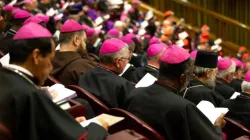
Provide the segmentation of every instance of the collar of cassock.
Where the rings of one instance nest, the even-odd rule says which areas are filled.
[[[32,73],[28,70],[20,66],[12,64],[7,64],[9,65],[5,66],[6,68],[14,70],[17,70],[26,76],[33,82],[34,82],[34,84],[38,85],[39,81],[38,79],[34,77]]]
[[[173,92],[173,93],[177,93],[175,94],[179,93],[177,89],[172,86],[168,85],[166,82],[159,80],[158,80],[154,83],[161,86]]]
[[[151,65],[147,65],[149,64],[145,65],[145,67],[152,69],[156,71],[159,71],[159,69]]]
[[[99,65],[98,66],[98,67],[109,72],[113,73],[117,75],[118,75],[120,74],[116,72],[103,67]]]

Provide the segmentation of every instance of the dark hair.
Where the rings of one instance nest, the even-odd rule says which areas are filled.
[[[185,61],[178,64],[169,64],[162,62],[160,62],[160,70],[159,68],[160,79],[177,80],[178,80],[183,73],[187,72],[189,67],[190,67],[191,63],[190,59],[189,59],[185,60]]]
[[[28,56],[32,53],[34,49],[39,49],[42,56],[45,57],[50,53],[52,52],[52,49],[51,38],[39,38],[37,39],[18,40],[13,40],[13,42],[9,47],[10,63],[22,64],[23,63],[27,60]]]
[[[75,35],[80,36],[82,36],[85,31],[83,30],[75,32],[63,33],[61,31],[59,38],[59,42],[62,44],[66,44],[70,42],[73,38]]]
[[[11,24],[15,26],[21,27],[22,26],[24,22],[27,18],[17,19],[12,18],[11,20]]]
[[[46,26],[47,28],[51,33],[52,34],[54,34],[56,31],[56,22],[54,18],[53,17],[49,17],[49,20]]]

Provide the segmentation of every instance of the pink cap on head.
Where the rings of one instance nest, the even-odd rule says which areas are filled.
[[[131,33],[124,35],[132,39],[137,37],[136,36],[136,35],[132,33]]]
[[[11,11],[15,8],[14,7],[10,5],[6,5],[3,9],[5,11]]]
[[[187,60],[187,58],[188,60],[190,56],[188,52],[184,49],[175,45],[172,45],[168,47],[164,52],[161,57],[161,61],[168,64],[178,64]]]
[[[250,70],[248,70],[244,78],[244,81],[250,82]]]
[[[195,59],[197,54],[198,50],[193,50],[190,54],[191,58]]]
[[[14,15],[20,10],[22,9],[14,7],[12,11],[12,15]]]
[[[49,19],[50,17],[45,15],[39,14],[34,15],[37,16],[37,17],[42,19],[47,25],[49,21]]]
[[[139,0],[133,0],[133,4],[140,4],[142,2]]]
[[[21,19],[30,17],[31,15],[28,11],[24,10],[17,10],[19,11],[14,14],[14,19]]]
[[[227,70],[229,67],[230,69],[230,67],[232,64],[232,60],[223,58],[222,58],[218,60],[218,70],[220,71]]]
[[[168,45],[164,43],[160,43],[157,45],[160,45],[167,49],[168,47]]]
[[[147,50],[147,56],[150,56],[148,57],[154,56],[160,53],[164,50],[165,46],[160,44],[153,44],[149,46]]]
[[[27,39],[44,38],[48,38],[52,37],[52,34],[46,29],[40,25],[39,24],[30,22],[31,23],[28,23],[24,25],[18,30],[13,38],[13,40],[23,40]]]
[[[148,34],[146,34],[145,33],[144,38],[150,38],[152,37]]]
[[[110,30],[107,32],[107,35],[114,37],[119,37],[120,35],[120,31],[114,28]]]
[[[124,36],[119,39],[121,40],[125,43],[129,45],[133,44],[134,42],[131,38],[127,36]]]
[[[87,25],[83,24],[82,26],[84,30],[88,30],[86,29],[91,28]]]
[[[159,39],[156,37],[154,37],[150,39],[149,44],[149,45],[159,43]]]
[[[27,4],[31,3],[32,0],[24,0],[24,3]]]
[[[97,31],[93,28],[88,28],[86,31],[87,38],[88,37],[92,37],[96,32]]]
[[[235,62],[237,67],[242,67],[243,65],[243,64],[239,59],[235,58],[231,58],[231,60]]]
[[[113,53],[117,52],[124,48],[126,46],[127,46],[124,42],[119,39],[115,38],[112,38],[105,40],[101,47],[100,52],[100,54],[104,54]]]
[[[33,17],[29,17],[29,18],[25,20],[24,24],[30,23],[31,22],[39,24],[39,23],[43,22],[43,20],[35,16],[31,16]]]
[[[123,12],[120,17],[120,20],[123,21],[127,18],[127,16],[125,12]]]
[[[62,26],[60,30],[60,32],[64,33],[73,32],[79,31],[83,30],[83,28],[81,24],[80,24],[76,21],[72,19],[69,19],[66,21],[65,22]]]

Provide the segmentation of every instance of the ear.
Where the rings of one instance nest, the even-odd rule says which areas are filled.
[[[205,75],[206,77],[207,78],[211,76],[211,71],[209,70],[207,70]]]
[[[31,55],[33,56],[31,56],[33,61],[35,65],[38,65],[39,64],[40,50],[38,49],[34,49]]]
[[[78,36],[74,36],[73,39],[73,43],[75,46],[79,46],[80,44],[80,38]]]
[[[180,85],[181,85],[186,81],[186,77],[185,74],[182,74],[180,77]]]
[[[115,64],[117,68],[118,67],[119,69],[120,65],[120,58],[119,58],[115,60]]]

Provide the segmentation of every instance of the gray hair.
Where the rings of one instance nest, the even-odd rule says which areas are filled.
[[[243,92],[245,91],[249,91],[250,89],[250,82],[244,81],[243,81],[241,85],[241,88]]]
[[[208,70],[213,71],[216,69],[214,68],[206,68],[198,66],[194,66],[194,68],[193,72],[195,75],[196,76],[200,78],[201,77],[205,76],[205,75]]]
[[[121,57],[125,52],[126,51],[128,50],[128,46],[129,45],[125,44],[126,46],[119,51],[114,53],[102,54],[99,55],[100,62],[103,64],[113,64],[113,63],[115,60],[116,59],[119,57]]]
[[[219,78],[225,79],[228,74],[231,73],[235,72],[236,70],[236,66],[235,62],[232,62],[232,64],[228,69],[224,70],[218,71],[217,76]]]

